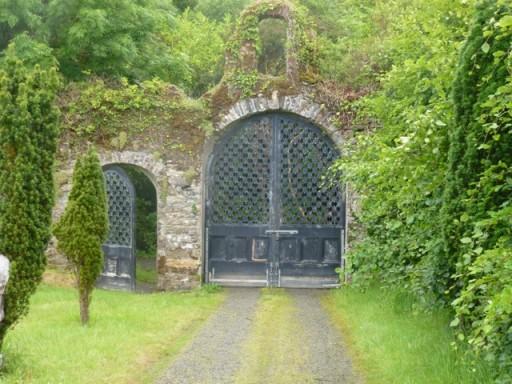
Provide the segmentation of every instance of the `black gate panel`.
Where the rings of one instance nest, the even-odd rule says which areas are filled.
[[[226,285],[261,285],[303,287],[321,287],[336,284],[338,279],[335,269],[340,266],[342,257],[342,232],[344,228],[344,201],[340,188],[326,183],[323,178],[326,171],[339,154],[329,138],[317,127],[296,116],[278,113],[254,116],[237,124],[215,147],[208,169],[206,228],[207,280]]]
[[[286,237],[277,238],[279,271],[278,282],[279,286],[302,287],[329,286],[337,283],[338,277],[335,271],[341,262],[341,239],[345,216],[343,195],[340,189],[329,184],[324,180],[325,172],[340,155],[331,141],[319,128],[300,119],[285,115],[277,117],[276,124],[279,146],[277,166],[278,172],[277,193],[279,200],[277,205],[278,213],[277,234],[284,232]],[[286,233],[294,234],[291,239]]]
[[[209,187],[207,205],[208,258],[208,272],[211,280],[226,284],[243,285],[267,285],[267,265],[269,254],[269,240],[264,232],[270,228],[270,208],[272,120],[269,116],[259,119],[252,119],[245,122],[237,129],[228,134],[217,146],[215,157],[211,159],[209,178]]]
[[[106,183],[106,188],[108,201],[109,233],[107,240],[103,246],[104,256],[104,268],[98,280],[98,285],[104,288],[128,290],[133,290],[135,287],[135,235],[134,231],[135,223],[135,189],[129,177],[121,167],[113,165],[104,167],[104,172]]]

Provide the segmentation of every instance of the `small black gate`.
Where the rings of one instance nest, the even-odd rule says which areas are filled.
[[[208,180],[206,212],[206,234],[207,280],[225,285],[279,286],[286,287],[327,287],[338,283],[338,277],[335,271],[341,264],[345,209],[342,191],[324,182],[323,175],[339,154],[332,142],[319,128],[301,118],[286,114],[276,113],[255,116],[239,123],[216,145],[208,167]]]
[[[135,238],[134,234],[135,220],[135,189],[128,175],[121,167],[114,165],[104,167],[104,171],[108,201],[109,231],[108,239],[103,246],[104,256],[104,267],[102,272],[98,281],[98,285],[105,288],[115,289],[132,290],[135,288]]]

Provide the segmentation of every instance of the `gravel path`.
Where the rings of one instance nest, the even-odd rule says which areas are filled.
[[[210,318],[198,335],[174,361],[165,375],[156,384],[231,384],[235,383],[266,384],[289,384],[320,383],[353,384],[362,382],[353,371],[351,362],[346,353],[339,331],[332,323],[322,304],[322,297],[327,292],[318,290],[287,290],[283,292],[289,299],[282,301],[274,312],[262,312],[257,325],[254,320],[258,309],[259,289],[228,289],[228,297],[217,313]],[[260,347],[248,354],[246,346],[254,342],[254,331],[256,327]],[[268,382],[268,372],[279,372],[278,376],[273,376],[272,383]],[[249,372],[245,368],[249,360],[253,366]],[[274,335],[274,341],[260,335]],[[272,355],[270,363],[264,359]],[[279,315],[281,312],[285,314],[281,319]],[[293,316],[285,315],[291,312]],[[300,367],[296,366],[298,360]]]
[[[240,366],[240,353],[244,342],[250,330],[260,292],[258,289],[241,288],[227,290],[228,297],[217,313],[212,316],[197,336],[173,362],[170,368],[156,384],[218,384],[231,383]]]
[[[361,381],[354,373],[352,367],[352,363],[349,357],[348,357],[339,332],[332,323],[321,303],[322,296],[327,292],[320,290],[297,290],[288,290],[288,292],[293,298],[298,309],[297,316],[297,321],[299,322],[304,333],[301,336],[308,347],[308,364],[315,383],[332,383],[347,384],[360,383]]]

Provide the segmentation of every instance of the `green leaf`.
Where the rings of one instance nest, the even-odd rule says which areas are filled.
[[[450,324],[451,327],[457,327],[460,323],[460,322],[459,318],[455,318]]]
[[[472,242],[471,238],[465,237],[461,239],[460,242],[464,244],[468,244]]]
[[[497,25],[502,28],[505,28],[512,27],[512,15],[506,15],[498,21]]]
[[[481,49],[484,53],[488,53],[490,49],[490,45],[486,42],[482,45]]]
[[[493,55],[495,58],[499,58],[503,57],[506,53],[505,51],[499,50],[500,51],[495,51],[493,54]]]

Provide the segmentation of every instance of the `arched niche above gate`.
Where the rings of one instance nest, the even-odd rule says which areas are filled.
[[[242,73],[249,74],[257,74],[269,77],[276,77],[269,73],[262,73],[260,56],[262,55],[262,36],[260,32],[260,23],[265,20],[274,19],[284,22],[286,31],[285,54],[285,79],[296,86],[304,73],[309,73],[313,72],[315,58],[314,35],[310,21],[304,9],[287,1],[271,0],[263,0],[255,3],[244,10],[241,15],[230,40],[227,45],[225,74],[227,78],[238,76]]]

